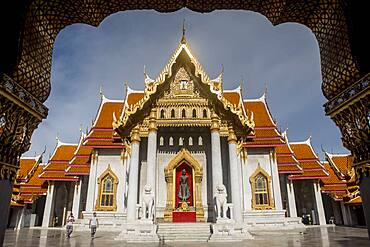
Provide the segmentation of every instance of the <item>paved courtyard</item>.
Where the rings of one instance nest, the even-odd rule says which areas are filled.
[[[246,246],[251,247],[253,246],[262,247],[266,246],[271,247],[280,246],[298,247],[313,246],[317,247],[342,246],[350,246],[355,247],[366,246],[370,246],[370,241],[367,236],[367,230],[358,228],[338,227],[328,226],[330,227],[308,227],[306,232],[300,235],[283,233],[281,234],[271,234],[267,236],[255,236],[255,239],[246,241],[242,243],[231,243],[227,244],[223,243],[214,244],[204,243],[175,243],[153,244],[147,244],[146,246],[195,246],[199,247],[206,246],[225,246],[242,247]],[[23,229],[19,231],[8,230],[5,237],[4,247],[28,247],[45,246],[49,247],[62,246],[72,247],[97,246],[113,247],[118,246],[144,246],[143,244],[127,244],[121,241],[116,241],[112,239],[119,233],[106,232],[98,231],[95,239],[91,240],[88,232],[73,232],[71,239],[66,239],[63,231],[59,229],[55,230],[33,229]]]

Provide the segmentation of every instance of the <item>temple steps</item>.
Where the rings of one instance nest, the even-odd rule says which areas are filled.
[[[157,230],[157,234],[161,242],[187,241],[188,242],[206,242],[210,239],[211,233],[211,224],[207,223],[159,223]]]

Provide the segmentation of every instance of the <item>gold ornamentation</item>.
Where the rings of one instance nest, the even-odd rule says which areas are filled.
[[[220,129],[220,120],[216,113],[213,110],[211,113],[211,120],[212,118],[211,123],[211,131],[219,131]]]
[[[149,124],[148,128],[149,132],[151,131],[155,131],[157,130],[156,121],[156,114],[157,116],[156,110],[154,107],[151,111],[149,118]]]
[[[237,142],[237,138],[234,131],[232,126],[229,126],[229,134],[228,139],[227,139],[229,143],[235,143]]]
[[[119,181],[118,178],[111,169],[110,164],[108,164],[108,168],[99,176],[98,181],[98,188],[99,193],[96,204],[95,209],[101,211],[115,211],[117,208],[116,202],[117,190],[117,186]],[[105,179],[109,176],[113,180],[112,183],[113,189],[112,187],[112,192],[105,192],[104,189],[105,185],[104,183]],[[103,204],[104,196],[112,196],[112,205],[101,205]]]
[[[176,208],[175,201],[176,195],[175,187],[176,175],[175,171],[178,166],[185,162],[192,167],[193,175],[193,205],[195,205],[196,217],[196,222],[204,222],[204,211],[202,201],[201,185],[203,174],[203,167],[199,163],[190,153],[186,148],[182,148],[176,155],[168,164],[164,171],[167,184],[167,198],[166,207],[164,215],[164,222],[172,222],[172,213]]]
[[[250,177],[250,182],[252,190],[252,209],[257,210],[266,210],[273,209],[275,208],[274,203],[274,201],[271,195],[271,187],[272,181],[271,176],[269,176],[267,172],[258,164],[258,167]],[[264,191],[256,191],[256,179],[261,177],[266,179],[266,187]],[[265,204],[258,204],[256,200],[256,196],[257,194],[266,195],[267,199]]]
[[[132,130],[131,137],[131,143],[139,143],[141,141],[139,133],[139,129],[140,128],[136,127]]]

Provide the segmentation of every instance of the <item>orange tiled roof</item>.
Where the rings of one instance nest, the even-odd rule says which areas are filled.
[[[136,103],[144,97],[144,92],[131,92],[130,94],[129,92],[127,99],[127,103],[130,105],[132,105]]]
[[[253,113],[255,125],[255,135],[249,140],[242,145],[245,147],[267,147],[283,145],[284,143],[282,137],[278,131],[275,123],[271,115],[266,102],[264,94],[261,98],[257,99],[250,99],[244,100],[244,107]]]
[[[69,165],[69,162],[73,156],[77,148],[77,144],[69,144],[63,143],[58,140],[58,143],[56,148],[55,149],[53,154],[49,160],[47,165],[44,168],[42,172],[39,176],[40,179],[47,180],[59,180],[63,181],[76,180],[77,178],[65,176],[65,171]]]
[[[346,193],[347,189],[347,184],[345,180],[339,179],[333,170],[330,166],[328,162],[324,162],[324,166],[327,171],[329,174],[329,176],[324,178],[321,178],[323,185],[320,189],[324,192],[328,192],[333,193],[331,192],[336,192],[340,191]]]
[[[303,174],[299,175],[293,175],[289,176],[289,179],[316,179],[328,177],[329,175],[324,167],[319,160],[318,156],[317,156],[312,147],[310,137],[307,141],[303,142],[294,143],[290,142],[290,146],[295,156],[303,170]]]
[[[240,93],[239,93],[235,91],[227,91],[225,90],[223,94],[224,97],[231,103],[235,105],[239,105],[241,98]]]
[[[22,157],[20,160],[20,167],[17,174],[17,179],[26,179],[27,174],[28,174],[38,160],[39,157]]]
[[[341,177],[344,179],[349,180],[349,178],[354,175],[349,173],[352,173],[354,157],[349,154],[332,154],[325,152],[325,156],[328,161],[330,165],[337,174],[337,176]]]
[[[27,174],[23,173],[22,175],[22,179],[20,180],[17,179],[13,187],[12,200],[11,206],[17,206],[24,205],[24,203],[32,203],[35,197],[35,196],[42,195],[46,193],[46,188],[44,188],[44,180],[39,179],[39,174],[43,171],[43,167],[40,163],[42,155],[32,158],[21,158],[21,163],[23,163],[22,160],[33,160],[33,164],[32,167],[28,166],[30,163],[27,164],[27,168],[28,172]]]
[[[258,127],[276,127],[276,125],[271,115],[265,100],[265,96],[263,95],[260,99],[244,100],[244,107],[250,111],[254,112],[254,118],[255,126]]]
[[[277,146],[275,150],[276,151],[276,155],[278,168],[279,173],[303,173],[303,170],[295,156],[291,148],[290,148],[288,140],[286,136],[286,133],[283,133],[283,138],[284,136],[285,141],[284,145]]]
[[[59,161],[65,161],[69,162],[69,161],[72,157],[77,147],[77,144],[62,144],[55,149],[55,151],[49,161],[50,164],[50,162]]]
[[[90,166],[88,165],[70,165],[66,170],[66,175],[89,175],[90,170]]]

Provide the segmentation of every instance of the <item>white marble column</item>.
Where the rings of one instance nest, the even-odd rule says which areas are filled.
[[[131,158],[129,174],[128,196],[127,211],[127,220],[128,222],[132,222],[136,220],[136,211],[138,191],[139,171],[139,155],[140,141],[139,130],[138,128],[134,128],[131,134]]]
[[[243,180],[242,178],[243,188],[243,199],[244,211],[248,211],[252,210],[252,194],[251,185],[249,181],[249,176],[247,176],[253,172],[251,171],[250,170],[250,166],[248,166],[248,159],[247,152],[245,148],[244,147],[241,153],[241,158],[242,174]]]
[[[351,226],[351,224],[350,215],[348,213],[347,206],[345,205],[343,201],[340,202],[340,203],[342,215],[343,217],[343,224],[346,226]]]
[[[90,167],[89,177],[87,194],[86,203],[86,212],[92,213],[94,210],[94,204],[96,200],[97,175],[98,155],[97,149],[92,152]]]
[[[81,180],[75,182],[74,187],[73,201],[72,208],[72,212],[74,216],[75,219],[78,219],[79,217],[80,204],[81,194],[82,179],[79,179]]]
[[[156,111],[152,110],[150,114],[149,121],[148,146],[147,144],[147,176],[146,185],[150,185],[152,189],[152,190],[154,194],[156,186],[155,188],[156,162],[157,140],[156,116]]]
[[[276,210],[283,210],[280,185],[278,170],[277,165],[277,161],[275,152],[271,150],[270,153],[271,174],[272,179],[272,183],[274,199],[275,206]]]
[[[212,113],[211,137],[212,161],[212,182],[213,194],[217,193],[216,192],[216,189],[218,185],[223,184],[222,167],[221,151],[220,132],[219,133],[220,127],[219,120],[216,114]]]
[[[48,189],[46,197],[46,201],[45,203],[43,219],[42,223],[42,227],[49,227],[51,222],[52,215],[52,211],[54,207],[55,191],[55,187],[54,182],[50,181],[49,182]]]
[[[292,180],[287,179],[287,195],[288,199],[289,215],[291,217],[297,217],[297,213],[296,204],[295,198],[294,185]]]
[[[242,216],[242,209],[240,193],[241,188],[239,175],[240,171],[240,167],[238,167],[237,146],[237,142],[236,144],[237,139],[233,129],[230,126],[229,131],[229,135],[228,140],[230,167],[229,165],[230,170],[231,190],[232,199],[234,214],[234,219],[239,223],[243,221]]]
[[[314,180],[313,182],[315,199],[316,203],[316,205],[318,216],[319,225],[326,225],[326,221],[324,209],[322,199],[321,191],[320,187],[319,180]]]
[[[126,193],[127,189],[126,187],[127,185],[127,173],[126,171],[128,164],[127,165],[128,160],[128,156],[129,156],[126,148],[124,149],[123,149],[121,153],[122,159],[122,165],[123,167],[122,172],[119,173],[119,181],[120,191],[117,198],[118,199],[117,202],[117,212],[122,213],[126,212],[125,211],[125,199],[127,195]],[[118,194],[118,189],[117,192]]]

